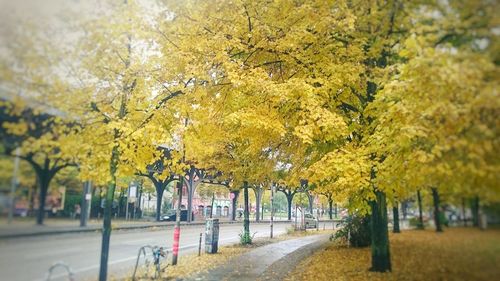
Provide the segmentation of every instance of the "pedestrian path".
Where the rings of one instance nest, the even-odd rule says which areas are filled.
[[[323,245],[329,241],[329,234],[324,234],[320,235],[313,235],[295,239],[282,241],[257,248],[234,259],[222,266],[211,270],[206,273],[195,276],[187,279],[197,281],[214,280],[239,280],[243,281],[250,280],[280,280],[301,260],[323,246]]]

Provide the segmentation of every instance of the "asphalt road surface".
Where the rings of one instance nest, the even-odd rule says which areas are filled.
[[[101,244],[101,233],[83,233],[65,234],[0,240],[0,280],[16,281],[37,280],[46,280],[48,269],[55,263],[60,261],[69,265],[74,274],[76,280],[96,280],[98,276]],[[156,229],[147,229],[124,231],[114,231],[111,236],[111,240],[108,273],[108,277],[122,278],[130,275],[133,269],[139,248],[145,245],[152,245],[165,246],[171,251],[173,236],[173,225]],[[194,253],[198,252],[199,235],[204,232],[204,226],[199,225],[195,226],[185,226],[181,228],[179,259],[187,253]],[[238,243],[239,239],[238,235],[243,229],[242,223],[220,225],[219,245],[224,245]],[[256,232],[255,237],[269,237],[269,224],[251,224],[251,233]],[[67,275],[61,268],[54,271],[51,280],[67,280]],[[273,230],[276,235],[285,233],[289,223],[276,223]],[[168,259],[172,260],[170,253]]]

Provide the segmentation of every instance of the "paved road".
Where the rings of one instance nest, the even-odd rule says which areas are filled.
[[[66,234],[25,238],[0,240],[0,279],[13,281],[20,280],[45,280],[48,268],[57,261],[62,261],[69,264],[75,274],[76,280],[96,280],[98,275],[101,243],[101,233],[80,233],[76,234]],[[109,276],[122,277],[129,273],[133,268],[138,250],[142,245],[159,245],[171,250],[173,234],[173,225],[166,228],[129,231],[116,231],[112,233],[110,250],[109,267]],[[180,258],[187,253],[196,252],[198,248],[199,234],[204,231],[204,226],[187,226],[181,229]],[[237,243],[239,239],[238,235],[242,229],[242,224],[220,225],[220,245]],[[269,224],[251,224],[251,232],[257,232],[255,237],[267,237],[269,233]],[[274,228],[276,234],[286,233],[287,223],[277,223]],[[53,280],[63,280],[63,271],[56,271],[54,276],[59,278]]]

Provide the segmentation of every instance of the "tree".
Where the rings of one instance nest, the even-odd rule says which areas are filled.
[[[175,178],[172,171],[170,169],[171,164],[170,153],[168,149],[160,147],[159,150],[161,154],[160,159],[153,164],[146,167],[146,172],[139,171],[138,175],[149,178],[154,186],[156,194],[156,221],[160,221],[161,217],[162,204],[163,198],[163,194],[167,187]]]
[[[21,25],[15,37],[10,39],[18,43],[17,48],[8,48],[6,52],[2,53],[0,68],[0,73],[6,78],[3,82],[3,93],[5,97],[0,104],[1,111],[0,122],[0,138],[4,147],[3,152],[11,156],[18,146],[21,150],[20,158],[30,164],[35,172],[39,189],[39,207],[36,220],[37,224],[43,224],[45,212],[45,200],[51,181],[58,172],[68,166],[75,165],[74,157],[70,152],[76,141],[75,135],[80,129],[73,118],[56,108],[45,104],[45,100],[57,100],[61,94],[67,92],[67,85],[55,74],[56,70],[52,65],[57,58],[46,51],[54,51],[56,47],[38,32]],[[35,48],[31,45],[36,40],[41,48]]]
[[[99,280],[107,280],[107,264],[111,231],[111,206],[114,196],[117,178],[132,176],[138,171],[145,171],[147,166],[162,157],[157,148],[158,143],[173,143],[173,132],[176,125],[173,108],[165,107],[182,94],[185,84],[169,86],[165,85],[182,81],[163,80],[161,76],[154,74],[158,64],[158,55],[155,51],[155,42],[150,22],[144,17],[145,13],[142,7],[134,3],[124,3],[108,7],[109,11],[78,24],[87,32],[80,40],[73,53],[77,57],[81,57],[80,72],[84,74],[79,90],[83,98],[75,100],[72,106],[79,114],[82,126],[79,149],[81,176],[101,184],[107,184],[106,199],[104,213],[100,271]],[[173,151],[171,163],[181,163],[181,154]],[[182,170],[182,163],[172,170],[177,174]]]

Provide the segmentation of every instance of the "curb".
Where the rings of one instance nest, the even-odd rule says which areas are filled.
[[[89,227],[81,228],[62,229],[56,230],[58,229],[37,232],[15,233],[4,234],[0,234],[0,240],[5,239],[11,239],[42,236],[48,235],[69,234],[77,233],[98,232],[102,232],[102,226],[87,226]],[[135,225],[131,225],[112,227],[112,230],[133,230],[137,229],[158,228],[165,228],[176,225],[173,223],[157,223],[159,224]],[[192,226],[196,226],[205,225],[205,222],[195,222],[191,223],[181,222],[181,226],[187,227]],[[237,224],[242,223],[242,221],[223,221],[218,224]],[[250,224],[269,224],[269,221],[251,221]],[[291,223],[293,221],[283,220],[281,221],[274,221],[274,223]]]

